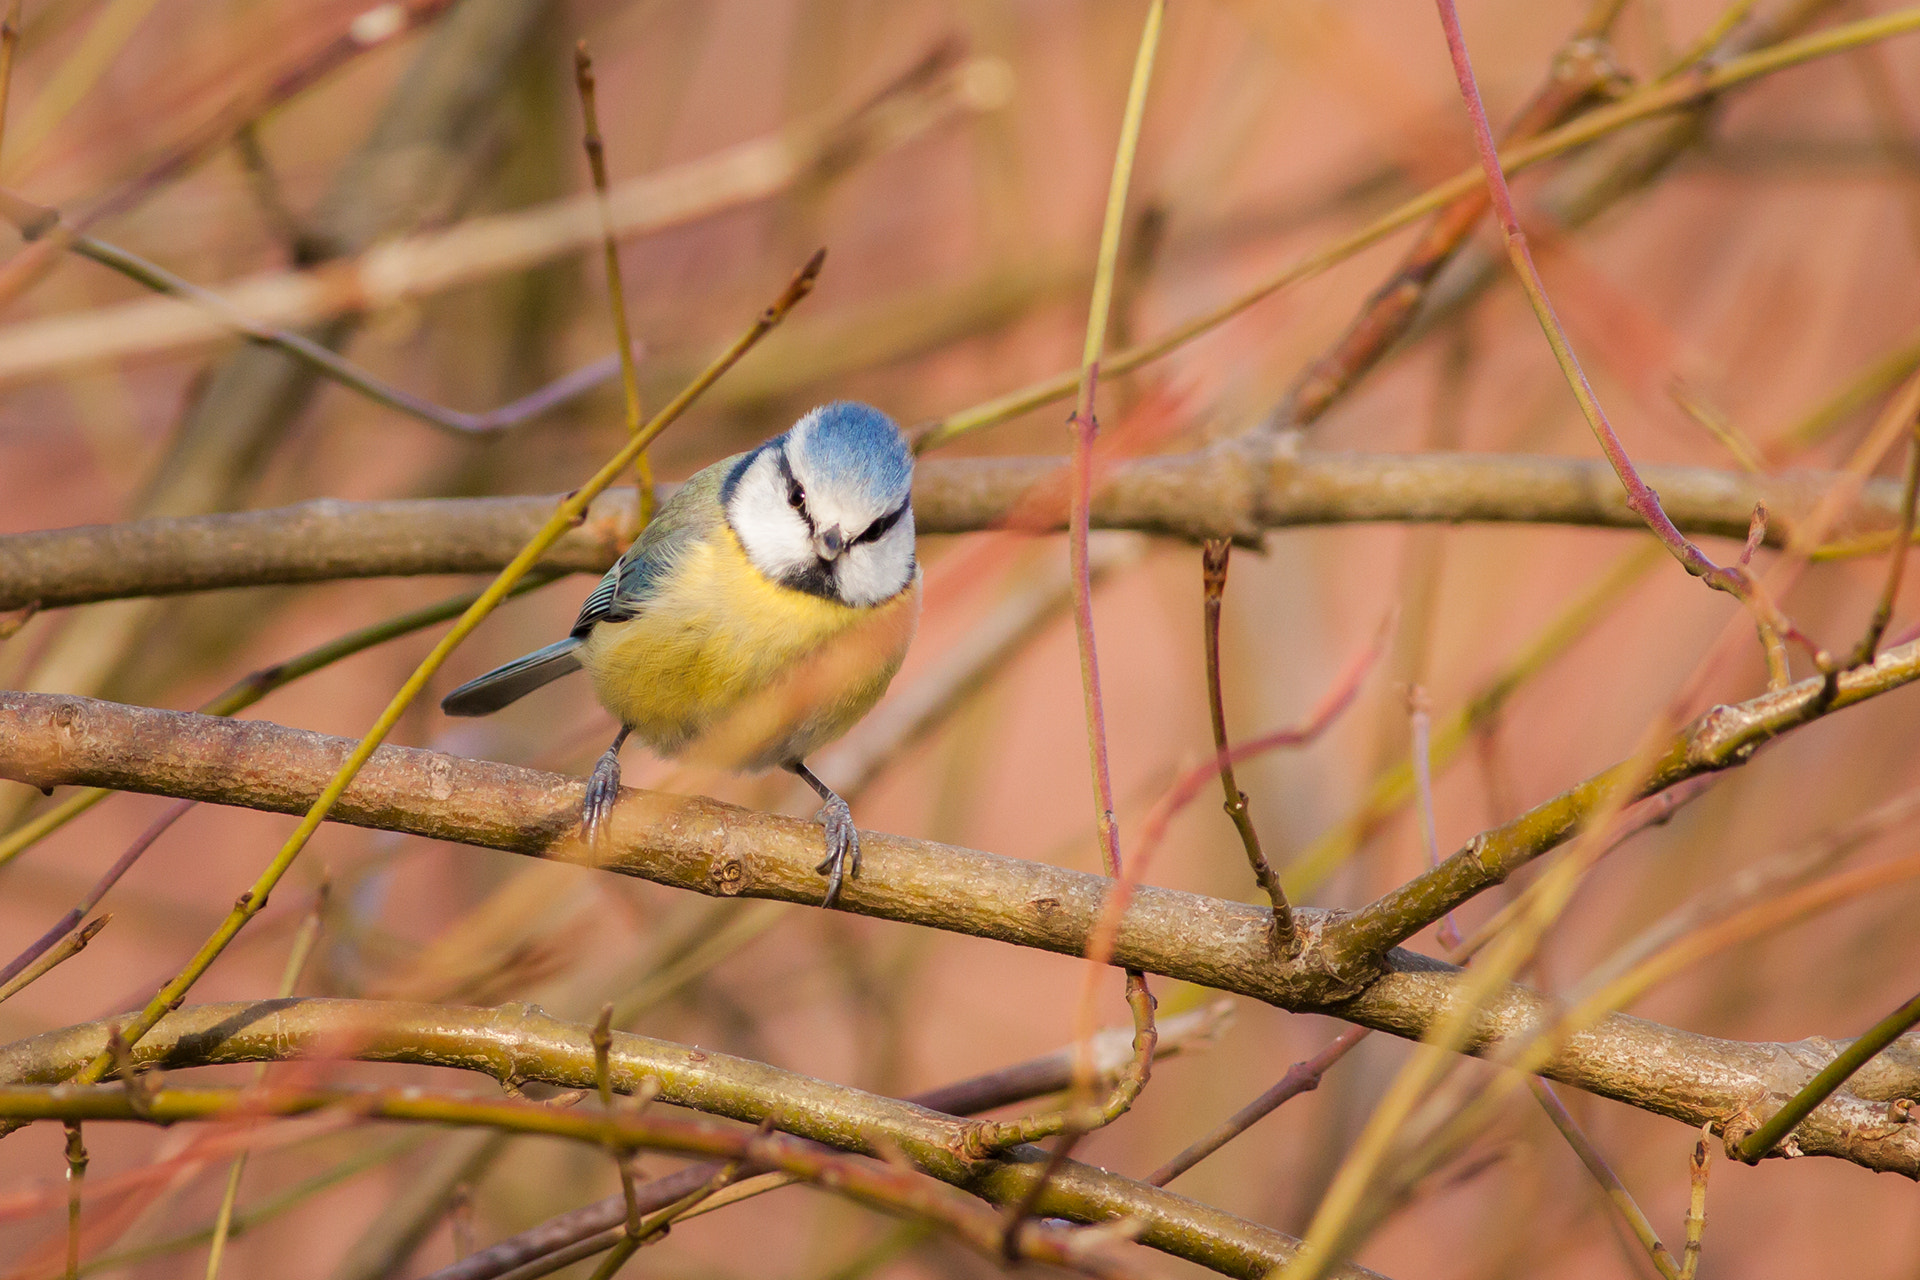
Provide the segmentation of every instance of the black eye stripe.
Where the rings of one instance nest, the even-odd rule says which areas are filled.
[[[870,543],[877,541],[893,528],[907,511],[907,504],[903,504],[880,517],[852,541],[854,545]]]
[[[814,523],[806,505],[805,492],[794,474],[784,449],[775,451],[775,462],[786,485],[789,505],[798,513],[805,522],[810,532],[814,530]]]

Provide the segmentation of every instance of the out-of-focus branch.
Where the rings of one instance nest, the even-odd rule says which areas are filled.
[[[605,229],[621,237],[650,233],[773,195],[808,177],[834,174],[865,157],[892,149],[959,113],[992,109],[1004,104],[1009,88],[1007,67],[992,59],[956,60],[918,68],[891,94],[874,98],[850,115],[806,122],[667,171],[629,180],[608,192],[604,230],[599,197],[592,192],[513,212],[482,217],[387,244],[311,271],[272,272],[218,289],[225,314],[177,298],[154,298],[13,326],[0,339],[0,377],[18,377],[69,365],[83,347],[93,359],[170,349],[217,339],[233,331],[235,314],[252,326],[291,327],[337,323],[340,318],[440,292],[463,283],[524,269],[600,243]]]
[[[541,496],[356,502],[321,500],[265,511],[145,520],[0,536],[0,611],[32,605],[51,608],[123,597],[350,578],[496,571],[512,557],[553,509],[555,497]],[[1604,461],[1522,455],[1304,453],[1266,436],[1254,435],[1193,453],[1125,462],[1104,473],[1092,501],[1092,524],[1194,539],[1256,539],[1266,529],[1345,523],[1542,523],[1630,529],[1641,527]],[[1770,479],[1702,468],[1649,466],[1643,470],[1676,523],[1690,534],[1745,538],[1755,503],[1764,501],[1770,514],[1767,539],[1784,546],[1795,523],[1840,476],[1808,472]],[[923,534],[970,532],[996,526],[1013,514],[1029,490],[1058,474],[1062,458],[1018,457],[924,461],[916,471],[915,523]],[[557,544],[544,563],[568,571],[601,573],[622,551],[621,531],[632,528],[634,494],[624,489],[601,496],[583,523]],[[1902,506],[1898,481],[1870,481],[1842,535],[1896,529]]]
[[[1268,424],[1271,429],[1303,427],[1316,421],[1392,348],[1412,324],[1433,280],[1468,239],[1488,209],[1488,196],[1482,188],[1459,197],[1434,216],[1392,274],[1375,292],[1335,345],[1311,363],[1294,382]],[[1506,134],[1508,141],[1535,136],[1625,83],[1602,33],[1593,29],[1592,13],[1555,56],[1546,80],[1517,114]]]
[[[1075,1232],[1050,1224],[1025,1234],[1014,1246],[1004,1246],[996,1215],[986,1208],[954,1195],[889,1162],[855,1160],[830,1149],[778,1133],[754,1133],[658,1112],[600,1117],[533,1103],[404,1090],[158,1090],[141,1099],[122,1089],[15,1088],[0,1089],[0,1114],[16,1120],[66,1118],[70,1183],[77,1184],[87,1156],[79,1144],[80,1119],[167,1124],[198,1120],[228,1120],[261,1115],[293,1116],[338,1111],[390,1122],[433,1125],[463,1125],[614,1146],[627,1151],[650,1149],[685,1155],[717,1156],[734,1164],[776,1171],[873,1208],[933,1224],[992,1258],[1011,1247],[1014,1260],[1039,1261],[1104,1280],[1141,1280],[1150,1274],[1108,1234]],[[77,1275],[77,1226],[70,1226],[68,1278]],[[78,1223],[78,1185],[71,1195],[70,1225]]]
[[[353,743],[258,721],[239,722],[48,695],[0,692],[0,776],[38,786],[99,785],[288,813],[304,813]],[[1303,948],[1292,958],[1275,957],[1270,946],[1270,909],[1143,885],[1137,888],[1116,933],[1111,963],[1245,995],[1285,1009],[1326,1013],[1416,1039],[1443,1018],[1462,975],[1452,966],[1397,949],[1378,956],[1327,939],[1336,918],[1323,911],[1299,911]],[[862,838],[866,873],[848,887],[842,906],[855,913],[1082,956],[1112,885],[1103,877],[941,844],[873,833]],[[339,821],[574,862],[594,861],[577,836],[581,780],[413,749],[386,747],[375,753],[331,813]],[[1758,1114],[1798,1090],[1812,1074],[1805,1058],[1828,1056],[1825,1050],[1720,1040],[1614,1014],[1567,1038],[1539,1073],[1696,1126],[1746,1107]],[[699,798],[627,791],[616,811],[605,869],[701,893],[817,903],[817,827],[801,820],[748,811]],[[1843,1090],[1814,1111],[1796,1134],[1801,1149],[1920,1178],[1920,1124],[1889,1132],[1883,1104]],[[1770,736],[1809,718],[1804,685],[1707,716],[1698,733],[1730,766]],[[1481,1008],[1465,1047],[1476,1053],[1496,1052],[1505,1038],[1531,1036],[1554,1012],[1546,998],[1510,983]],[[1887,651],[1874,666],[1844,675],[1833,709],[1920,677],[1920,641]],[[1920,1047],[1902,1052],[1903,1040],[1872,1079],[1920,1091]]]
[[[65,223],[59,210],[33,203],[0,188],[0,216],[13,224],[30,244],[53,234],[75,253],[121,274],[158,293],[198,303],[251,341],[280,350],[380,405],[450,431],[468,434],[488,434],[524,424],[580,398],[623,370],[618,352],[565,375],[519,399],[489,411],[471,413],[440,406],[388,383],[305,334],[255,323],[229,306],[222,297],[118,246],[78,232]]]
[[[367,1001],[297,999],[190,1007],[168,1015],[131,1051],[138,1063],[170,1071],[205,1064],[315,1057],[432,1064],[485,1073],[514,1084],[536,1080],[573,1088],[594,1088],[595,1058],[589,1027],[561,1022],[527,1006],[487,1009]],[[1046,1155],[1032,1147],[1018,1149],[991,1160],[968,1160],[960,1151],[965,1122],[908,1102],[885,1098],[746,1059],[624,1033],[613,1033],[608,1060],[610,1083],[621,1093],[633,1092],[650,1079],[660,1082],[660,1100],[753,1124],[774,1117],[785,1132],[842,1150],[870,1154],[901,1153],[922,1171],[996,1203],[1016,1203],[1038,1176]],[[1293,1254],[1293,1239],[1182,1197],[1071,1161],[1049,1180],[1038,1210],[1046,1215],[1093,1223],[1129,1216],[1143,1225],[1141,1243],[1250,1280]],[[16,1085],[48,1084],[64,1078],[105,1045],[110,1029],[105,1022],[71,1027],[0,1048],[0,1079]],[[1345,1273],[1355,1279],[1373,1274],[1356,1268]]]
[[[427,1280],[494,1280],[538,1259],[544,1265],[561,1265],[566,1260],[591,1256],[613,1246],[623,1236],[628,1207],[622,1194],[556,1216],[433,1273]],[[965,1116],[1060,1092],[1070,1085],[1078,1047],[1072,1047],[913,1096],[905,1101],[953,1116]],[[1158,1056],[1171,1056],[1212,1039],[1231,1010],[1230,1002],[1224,1000],[1165,1021]],[[711,1164],[680,1170],[635,1189],[643,1213],[661,1209],[696,1190],[721,1169]],[[1093,1053],[1099,1079],[1108,1081],[1131,1061],[1132,1028],[1109,1027],[1094,1036]],[[368,1280],[385,1272],[366,1272]]]
[[[316,252],[348,255],[457,211],[458,194],[477,190],[488,161],[479,140],[499,117],[499,86],[548,8],[548,0],[486,0],[454,6],[414,58],[365,139],[341,166],[307,220]],[[308,403],[321,382],[318,370],[278,349],[256,345],[236,352],[213,368],[184,415],[175,439],[137,508],[149,515],[194,514],[233,507],[251,487],[291,419]],[[339,347],[352,335],[352,321],[336,321],[306,330],[305,337],[323,347]],[[63,247],[68,235],[57,230],[28,248]],[[75,215],[70,232],[89,229],[97,209]],[[438,0],[416,0],[410,8],[425,15],[438,11]],[[155,299],[164,303],[205,316],[197,304],[177,299]],[[247,117],[226,122],[219,144]],[[392,15],[410,26],[414,14],[397,9]],[[210,320],[222,332],[231,332],[224,320]]]

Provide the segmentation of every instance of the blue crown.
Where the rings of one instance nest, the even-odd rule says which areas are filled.
[[[809,412],[788,434],[804,453],[807,467],[817,482],[867,491],[886,505],[899,501],[911,488],[913,455],[902,432],[887,415],[864,403],[838,400]]]

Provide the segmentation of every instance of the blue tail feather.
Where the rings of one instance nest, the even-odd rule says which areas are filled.
[[[454,689],[441,702],[442,711],[451,716],[481,716],[497,711],[537,688],[581,668],[582,664],[576,652],[582,642],[571,636],[495,669]]]

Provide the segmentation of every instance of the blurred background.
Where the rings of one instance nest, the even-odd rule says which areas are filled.
[[[144,180],[156,160],[366,25],[365,0],[27,0],[0,167],[0,185],[69,213],[106,208],[93,233],[208,286],[587,189],[571,48],[590,42],[615,183],[797,128],[827,130],[877,103],[920,104],[908,127],[857,139],[775,191],[624,242],[621,254],[647,404],[657,405],[735,333],[818,244],[830,249],[818,292],[653,451],[669,480],[777,432],[822,399],[861,398],[919,425],[1075,364],[1108,175],[1144,4],[1089,0],[469,0],[350,59],[175,176]],[[1336,855],[1377,774],[1408,759],[1410,686],[1444,719],[1538,654],[1435,774],[1441,853],[1627,754],[1737,612],[1628,532],[1512,526],[1281,530],[1233,559],[1223,634],[1229,728],[1237,738],[1300,721],[1389,618],[1391,642],[1351,709],[1310,749],[1263,756],[1240,771],[1267,851],[1315,906],[1357,906],[1419,871],[1427,858],[1411,810],[1394,807]],[[1920,309],[1920,62],[1909,39],[1815,63],[1737,90],[1672,162],[1568,212],[1606,153],[1549,165],[1515,183],[1555,304],[1635,457],[1739,470],[1744,439],[1774,468],[1838,466],[1907,370]],[[332,882],[321,943],[299,991],[487,1004],[526,1000],[583,1022],[613,999],[626,1027],[893,1094],[915,1092],[1057,1048],[1072,1039],[1083,962],[813,910],[702,899],[584,869],[328,826],[264,915],[198,987],[196,1001],[268,996],[323,874]],[[1182,0],[1171,7],[1136,170],[1113,346],[1162,333],[1473,161],[1434,10],[1412,0]],[[16,378],[0,395],[0,533],[306,500],[566,491],[619,445],[618,384],[487,439],[448,434],[331,384],[244,386],[252,352],[229,342]],[[995,620],[1033,620],[927,734],[901,745],[877,714],[845,744],[880,761],[853,803],[861,825],[1097,870],[1063,539],[996,533],[924,540],[927,615],[894,698],[926,685]],[[605,1156],[559,1143],[359,1128],[260,1152],[247,1170],[227,1276],[337,1277],[401,1191],[441,1178],[455,1202],[385,1274],[415,1275],[618,1187]],[[1800,849],[1919,782],[1911,690],[1797,733],[1605,862],[1549,938],[1532,980],[1560,990],[1665,913],[1759,859]],[[473,584],[452,578],[255,589],[49,612],[0,647],[0,683],[190,709],[256,668]],[[1510,275],[1457,270],[1413,339],[1305,431],[1310,449],[1594,455],[1591,438]],[[1524,1097],[1366,1244],[1357,1259],[1397,1279],[1650,1275],[1566,1145]],[[599,254],[590,250],[367,314],[338,329],[353,359],[419,396],[468,411],[502,405],[615,348]],[[1920,892],[1905,884],[1715,957],[1635,1010],[1701,1033],[1760,1040],[1854,1036],[1913,990]],[[286,836],[289,819],[206,807],[186,814],[109,896],[114,921],[86,953],[0,1008],[0,1041],[131,1008],[187,957]],[[1403,234],[1102,389],[1102,420],[1134,452],[1172,452],[1261,427],[1405,251]],[[1095,600],[1124,848],[1171,779],[1209,754],[1197,547],[1115,537]],[[1920,1277],[1913,1187],[1832,1160],[1715,1167],[1702,1275]],[[667,1277],[970,1276],[991,1270],[974,1256],[835,1199],[795,1188],[682,1225],[633,1265]],[[1297,1233],[1408,1047],[1372,1036],[1323,1083],[1176,1182],[1173,1189]],[[573,577],[505,605],[455,657],[396,741],[583,774],[613,730],[583,681],[563,682],[487,721],[450,723],[433,706],[445,688],[563,633],[590,583]],[[1084,1158],[1142,1176],[1327,1043],[1340,1026],[1242,1001],[1214,1044],[1162,1064],[1132,1115],[1085,1142]],[[170,802],[119,795],[5,869],[0,950],[11,954],[55,919]],[[227,1166],[217,1160],[131,1200],[89,1245],[89,1274],[197,1278]],[[1586,6],[1466,0],[1463,22],[1496,127],[1536,90]],[[357,737],[433,642],[432,630],[370,650],[273,694],[247,715]],[[1670,1241],[1678,1238],[1693,1133],[1622,1106],[1572,1095],[1567,1101]],[[1148,879],[1229,898],[1253,892],[1235,833],[1209,794],[1176,819]],[[1816,565],[1785,605],[1834,652],[1852,647],[1885,573],[1879,557]],[[1635,79],[1652,77],[1721,16],[1712,2],[1632,0],[1613,24],[1612,56]],[[131,281],[70,255],[6,303],[10,323],[143,297]],[[790,779],[710,777],[632,752],[626,781],[810,814]],[[64,1216],[0,1212],[5,1275],[56,1274]],[[964,437],[945,453],[1064,453],[1064,404]],[[28,1191],[59,1179],[59,1129],[43,1124],[0,1143],[0,1187]],[[187,1135],[90,1126],[94,1178],[165,1159]],[[1707,681],[1706,700],[1751,697],[1767,675],[1754,644]],[[406,1067],[340,1067],[334,1079],[473,1083]],[[1850,851],[1859,860],[1912,851],[1910,822]],[[1209,993],[1156,981],[1164,1014],[1205,1005]],[[0,827],[46,802],[0,783]],[[1498,890],[1459,913],[1468,930],[1506,899]],[[1851,404],[1806,428],[1830,397],[1865,386]],[[1108,1021],[1125,1023],[1117,978],[1103,990]]]

